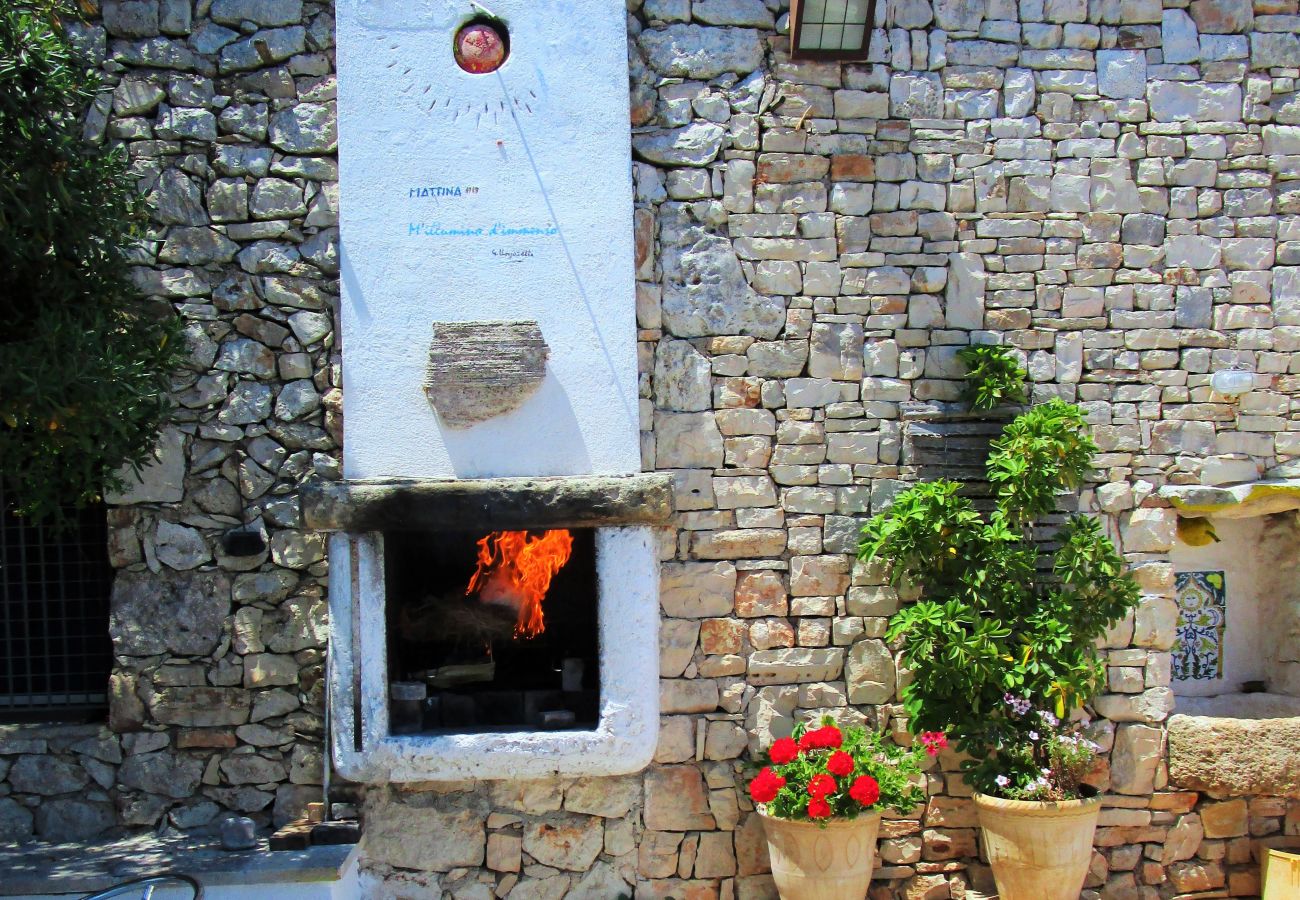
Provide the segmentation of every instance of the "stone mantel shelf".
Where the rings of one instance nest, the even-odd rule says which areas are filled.
[[[376,532],[395,529],[480,530],[593,527],[664,524],[673,516],[672,476],[660,473],[460,480],[406,479],[358,480],[335,482],[315,481],[304,488],[301,505],[307,527],[321,531]]]
[[[1180,516],[1191,518],[1212,517],[1227,518],[1244,518],[1267,515],[1300,509],[1300,477],[1268,479],[1234,485],[1218,486],[1192,485],[1167,485],[1159,490],[1159,495],[1170,502]]]

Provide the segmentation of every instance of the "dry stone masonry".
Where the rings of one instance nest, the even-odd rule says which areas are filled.
[[[364,874],[373,897],[774,898],[760,826],[743,791],[747,761],[797,721],[827,715],[903,735],[896,650],[883,640],[888,617],[910,599],[854,558],[859,524],[932,464],[973,466],[957,400],[962,345],[1001,340],[1023,354],[1035,401],[1057,396],[1084,406],[1101,450],[1099,480],[1083,497],[1117,538],[1144,591],[1141,607],[1106,640],[1108,692],[1097,700],[1094,734],[1107,752],[1093,779],[1108,792],[1085,896],[1132,900],[1258,894],[1255,840],[1300,835],[1300,791],[1292,781],[1223,790],[1204,754],[1178,756],[1195,783],[1177,784],[1169,758],[1176,518],[1160,487],[1252,481],[1300,461],[1300,17],[1292,0],[895,0],[862,64],[793,63],[786,53],[787,8],[778,0],[628,0],[644,469],[671,474],[678,516],[662,533],[661,728],[654,766],[623,778],[427,784],[365,792]],[[187,319],[192,366],[174,387],[180,411],[147,478],[112,511],[115,666],[109,724],[0,731],[0,837],[83,838],[131,827],[209,828],[228,810],[280,822],[320,795],[326,545],[300,522],[297,493],[305,477],[336,478],[341,429],[333,313],[338,267],[330,4],[289,0],[104,0],[102,21],[72,27],[113,88],[86,120],[90,140],[124,142],[156,212],[138,253],[137,284]],[[950,755],[928,772],[926,806],[884,822],[873,900],[958,900],[991,881],[978,856],[975,812]],[[1234,402],[1210,390],[1210,373],[1236,364],[1255,371],[1254,388]],[[264,533],[268,550],[251,558],[225,554],[221,534],[242,525]]]

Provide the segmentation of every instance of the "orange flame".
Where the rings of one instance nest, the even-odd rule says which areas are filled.
[[[568,561],[572,551],[572,536],[568,530],[547,530],[540,537],[531,535],[526,531],[494,531],[478,541],[478,566],[466,590],[467,595],[477,593],[482,602],[512,606],[518,611],[514,633],[516,637],[532,638],[545,630],[542,602],[553,578]]]

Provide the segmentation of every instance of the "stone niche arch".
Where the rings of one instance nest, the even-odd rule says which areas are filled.
[[[1176,572],[1179,597],[1178,638],[1173,649],[1175,710],[1169,721],[1168,743],[1170,787],[1205,791],[1218,796],[1267,795],[1300,797],[1300,518],[1297,485],[1260,482],[1226,488],[1185,488],[1165,489],[1180,514],[1179,538],[1169,556]],[[1205,522],[1209,522],[1218,541],[1207,538]],[[1200,649],[1189,652],[1191,642],[1200,642]]]

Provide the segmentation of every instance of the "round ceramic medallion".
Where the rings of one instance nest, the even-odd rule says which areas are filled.
[[[507,58],[507,48],[503,26],[480,22],[463,26],[454,37],[454,52],[457,63],[464,70],[473,74],[485,74],[497,70]]]

